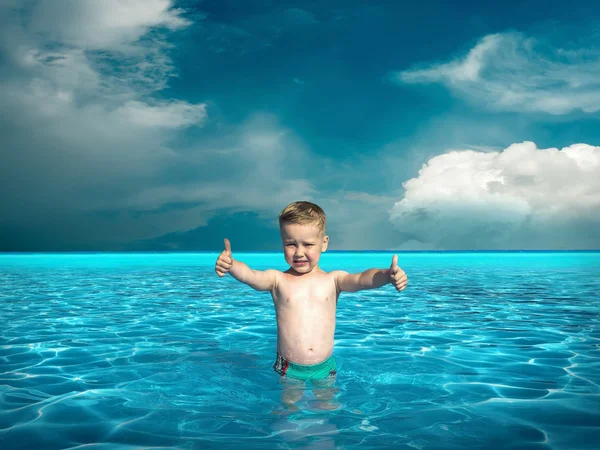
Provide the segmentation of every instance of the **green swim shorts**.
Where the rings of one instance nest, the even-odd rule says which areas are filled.
[[[285,377],[303,380],[319,380],[336,377],[336,361],[333,355],[326,360],[320,363],[312,365],[305,365],[294,363],[284,358],[277,352],[277,357],[273,367],[274,371]]]

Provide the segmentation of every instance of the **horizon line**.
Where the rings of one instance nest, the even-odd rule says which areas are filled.
[[[500,250],[481,249],[479,250],[383,250],[371,249],[369,250],[328,250],[322,253],[571,253],[584,252],[589,253],[600,252],[600,249],[550,249],[538,250],[522,249]],[[120,251],[98,251],[94,250],[84,251],[75,251],[0,251],[0,255],[8,255],[61,254],[187,254],[210,253],[218,253],[222,250],[144,250],[130,251],[126,250]],[[274,253],[281,253],[281,250],[240,250],[235,253]]]

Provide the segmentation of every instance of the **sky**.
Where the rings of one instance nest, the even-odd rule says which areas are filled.
[[[0,251],[219,251],[228,237],[233,251],[278,251],[281,247],[277,217],[286,204],[299,200],[314,201],[326,211],[330,250],[530,250],[600,249],[600,6],[597,2],[541,0],[492,2],[427,0],[416,2],[379,1],[127,0],[0,0]]]

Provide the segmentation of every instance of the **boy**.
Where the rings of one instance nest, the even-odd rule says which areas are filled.
[[[339,270],[326,273],[318,265],[322,251],[326,251],[329,239],[326,235],[326,216],[322,209],[313,203],[301,201],[288,205],[279,216],[280,232],[284,248],[284,257],[290,268],[284,272],[273,270],[258,271],[250,269],[244,262],[233,259],[229,240],[224,240],[225,248],[216,261],[215,271],[221,278],[228,272],[237,280],[259,291],[270,291],[274,302],[277,325],[277,355],[273,369],[280,374],[284,387],[281,401],[290,407],[302,397],[304,382],[308,380],[312,382],[314,395],[320,400],[330,400],[334,394],[333,386],[336,373],[336,365],[333,353],[337,301],[340,293],[376,288],[392,283],[399,292],[407,286],[407,275],[397,266],[397,256],[393,255],[390,269],[370,269],[358,274],[352,274]]]

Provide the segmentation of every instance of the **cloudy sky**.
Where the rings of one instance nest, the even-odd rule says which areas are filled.
[[[426,0],[414,2],[370,1],[110,0],[0,0],[0,251],[163,250],[220,250],[225,236],[231,240],[233,250],[275,250],[280,247],[276,216],[290,201],[313,200],[326,210],[331,249],[433,250],[472,249],[599,249],[600,241],[600,7],[597,2],[541,0],[493,2]]]

